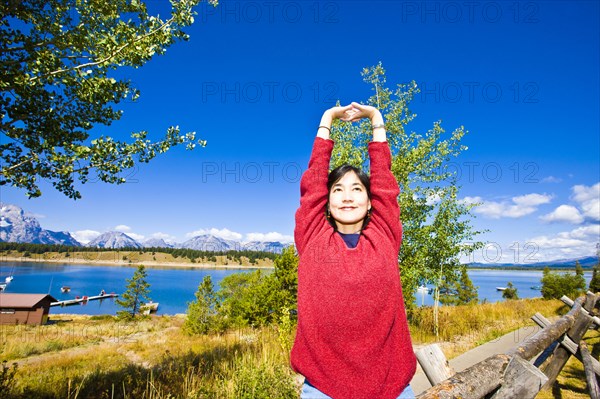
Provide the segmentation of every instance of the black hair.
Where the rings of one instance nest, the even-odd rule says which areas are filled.
[[[349,172],[354,172],[357,176],[363,186],[365,187],[369,200],[371,199],[370,183],[370,179],[368,175],[360,169],[350,164],[344,164],[337,167],[330,172],[328,176],[327,186],[328,192],[328,198],[325,209],[326,215],[328,215],[329,197],[332,187]],[[361,231],[366,227],[370,219],[370,211],[364,219]],[[337,226],[334,219],[328,216],[327,219],[334,229],[334,231],[337,231]]]

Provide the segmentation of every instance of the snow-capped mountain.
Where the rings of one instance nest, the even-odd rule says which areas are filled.
[[[177,247],[181,248],[198,250],[205,251],[213,251],[217,252],[222,251],[237,250],[241,250],[242,246],[240,242],[236,241],[223,239],[212,235],[200,235],[194,237],[187,241],[177,246]]]
[[[150,247],[163,248],[181,248],[205,251],[223,252],[230,251],[262,251],[280,254],[287,245],[277,241],[267,242],[254,241],[245,243],[237,241],[224,239],[213,235],[199,235],[179,244],[169,244],[162,239],[154,238],[148,239],[141,244],[123,232],[111,231],[99,236],[84,246],[90,247],[115,249],[122,248],[146,248]],[[0,203],[0,242],[34,243],[43,244],[58,244],[76,246],[83,246],[68,232],[58,232],[42,229],[38,221],[33,216],[27,215],[19,206]]]
[[[126,248],[124,247],[133,248],[142,248],[142,245],[124,233],[116,231],[113,231],[102,234],[93,240],[89,242],[86,246],[90,247],[103,248]]]
[[[287,245],[275,241],[273,242],[267,242],[254,241],[243,244],[243,250],[256,251],[261,251],[274,253],[281,254],[283,250]]]
[[[36,218],[25,214],[23,210],[19,207],[14,205],[0,203],[0,241],[9,242],[26,243],[49,244],[76,246],[82,245],[66,231],[58,232],[42,229]]]
[[[157,248],[172,248],[175,246],[171,244],[169,244],[162,239],[156,238],[152,238],[147,240],[142,243],[143,247],[148,248],[152,247]]]

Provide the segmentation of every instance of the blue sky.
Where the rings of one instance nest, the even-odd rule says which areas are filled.
[[[109,127],[97,127],[92,136],[106,134],[125,140],[132,131],[146,130],[157,140],[172,125],[180,125],[182,132],[193,131],[209,145],[190,152],[179,147],[124,174],[129,183],[117,186],[94,182],[80,187],[84,199],[72,201],[43,184],[43,197],[28,200],[24,191],[3,187],[0,200],[17,205],[39,218],[42,228],[69,231],[83,243],[108,230],[121,230],[139,240],[157,237],[179,242],[206,231],[237,240],[291,240],[299,197],[299,176],[305,168],[321,113],[339,99],[343,103],[366,100],[372,92],[359,76],[362,68],[382,62],[390,85],[416,80],[422,91],[411,104],[418,117],[407,129],[423,133],[440,119],[448,133],[463,124],[469,133],[462,142],[470,148],[452,163],[460,176],[462,200],[484,202],[476,211],[475,227],[491,231],[480,238],[490,242],[490,247],[476,253],[473,260],[527,262],[592,255],[600,238],[600,118],[599,3],[595,1],[483,1],[477,2],[425,1],[221,1],[220,7],[199,6],[195,24],[187,30],[191,40],[177,44],[139,70],[123,71],[141,91],[140,100],[123,105],[124,117]],[[149,8],[166,16],[164,2],[150,1]]]

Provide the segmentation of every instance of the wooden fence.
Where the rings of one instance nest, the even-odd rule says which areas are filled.
[[[591,356],[586,344],[582,339],[589,327],[600,328],[600,319],[593,315],[594,308],[600,296],[589,292],[574,301],[566,297],[560,299],[571,307],[570,311],[552,324],[542,314],[536,313],[532,318],[542,329],[536,334],[530,337],[520,344],[503,354],[496,354],[458,373],[453,372],[438,346],[434,344],[421,349],[416,354],[420,364],[433,387],[418,395],[417,399],[443,399],[450,398],[473,399],[503,399],[514,398],[525,399],[534,398],[540,390],[551,387],[564,366],[572,355],[577,357],[584,365],[588,390],[592,399],[600,399],[600,393],[596,376],[600,376],[600,362]]]

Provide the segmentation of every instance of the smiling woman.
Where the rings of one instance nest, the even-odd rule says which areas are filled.
[[[391,155],[381,112],[374,107],[354,103],[344,107],[334,107],[326,111],[321,120],[308,168],[301,179],[301,201],[296,216],[295,241],[299,256],[298,273],[298,328],[291,358],[292,367],[305,377],[301,398],[415,398],[409,384],[415,371],[416,362],[408,329],[398,266],[398,257],[402,236],[398,202],[399,186],[391,170]],[[373,138],[369,146],[371,173],[370,179],[361,171],[348,165],[342,166],[327,174],[334,144],[328,137],[333,119],[351,122],[358,121],[363,118],[370,118]]]
[[[358,233],[365,227],[370,217],[371,204],[370,181],[368,176],[359,169],[350,165],[341,165],[330,173],[328,179],[328,185],[329,197],[327,207],[327,217],[334,228],[339,232],[345,234],[354,234]]]

